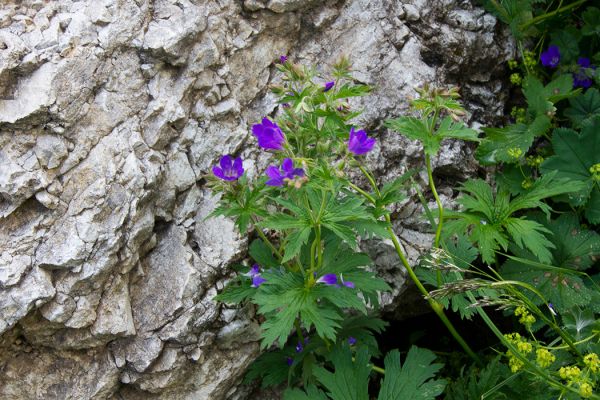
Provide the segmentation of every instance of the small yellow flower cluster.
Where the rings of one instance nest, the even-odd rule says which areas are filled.
[[[550,366],[556,359],[556,358],[551,352],[546,349],[542,348],[538,348],[536,351],[536,361],[539,366],[543,368],[546,368]]]
[[[537,155],[538,156],[528,156],[526,162],[527,160],[527,165],[531,167],[538,167],[544,160],[545,159],[541,156]]]
[[[584,362],[590,371],[594,373],[598,373],[600,370],[600,360],[599,356],[595,353],[590,353],[585,356],[584,357]]]
[[[522,156],[523,152],[520,148],[509,148],[507,151],[507,153],[510,157],[515,159],[516,160],[517,160]]]
[[[521,186],[524,189],[530,189],[533,185],[531,179],[527,178],[522,181]],[[535,323],[535,318],[534,321]]]
[[[584,398],[590,398],[593,394],[594,382],[590,378],[590,372],[596,374],[600,369],[600,359],[596,353],[590,353],[583,357],[586,367],[583,371],[577,366],[571,366],[561,367],[559,370],[559,374],[562,379],[567,381],[567,386],[577,385],[579,389],[579,395]]]
[[[523,62],[526,68],[530,69],[534,68],[537,64],[537,58],[535,53],[530,51],[525,51],[524,53],[524,57]]]
[[[565,367],[561,367],[559,370],[559,374],[562,379],[570,381],[574,381],[581,375],[581,371],[579,367],[577,366],[567,366]]]
[[[522,78],[520,74],[518,73],[514,73],[510,75],[510,82],[514,85],[520,86],[522,83]]]
[[[526,339],[522,338],[520,334],[516,333],[509,334],[504,335],[507,340],[517,348],[518,352],[522,355],[527,355],[533,351],[533,346]],[[515,373],[519,371],[523,367],[524,363],[512,353],[509,349],[506,354],[509,359],[509,366],[512,372]]]
[[[532,324],[536,321],[535,317],[524,307],[520,306],[515,309],[514,314],[515,316],[520,317],[519,322],[524,325],[528,328],[530,328]],[[523,187],[527,189],[529,187]],[[529,186],[530,187],[531,183]]]
[[[516,119],[514,120],[518,123],[525,123],[526,121],[526,112],[525,108],[517,107],[516,106],[511,109],[511,116]]]
[[[600,163],[599,163],[592,165],[589,169],[590,173],[592,174],[592,178],[597,181],[600,181]]]
[[[515,60],[513,59],[508,61],[508,68],[512,70],[517,68],[518,66],[518,62]]]

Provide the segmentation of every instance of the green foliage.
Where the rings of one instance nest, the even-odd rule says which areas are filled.
[[[575,182],[581,183],[581,188],[568,195],[567,200],[574,207],[582,206],[585,210],[585,215],[589,222],[596,224],[600,223],[600,190],[596,176],[591,170],[592,166],[600,163],[600,140],[597,133],[600,128],[600,118],[596,118],[592,123],[586,124],[580,133],[569,129],[561,128],[555,130],[552,139],[552,144],[555,155],[549,158],[541,165],[542,174],[554,174],[559,178],[567,178]]]
[[[442,379],[434,380],[432,379],[441,368],[443,364],[433,362],[436,358],[435,354],[431,351],[413,346],[409,351],[403,365],[400,364],[400,353],[396,350],[389,352],[384,361],[386,373],[382,382],[378,400],[412,399],[415,400],[433,400],[444,391],[446,381]]]
[[[535,219],[551,233],[548,238],[553,243],[552,256],[547,266],[537,262],[538,258],[528,251],[514,250],[519,257],[507,261],[502,267],[501,272],[503,278],[526,282],[536,288],[557,310],[565,311],[577,306],[584,307],[589,305],[594,295],[594,291],[590,289],[578,271],[583,271],[590,268],[596,257],[600,255],[600,237],[597,233],[581,227],[577,218],[574,214],[564,214],[554,221],[548,221],[540,216]],[[535,304],[541,305],[543,300],[538,298],[531,293],[527,293]]]
[[[580,128],[592,123],[596,118],[600,117],[600,92],[595,88],[591,88],[583,94],[570,99],[570,108],[565,110],[565,114],[571,121],[575,128]]]
[[[349,347],[342,347],[335,350],[331,355],[331,359],[335,369],[335,374],[322,367],[315,368],[314,375],[325,388],[330,399],[335,400],[369,400],[368,389],[368,382],[371,369],[369,365],[369,355],[366,349],[359,349],[354,360]]]
[[[507,398],[500,390],[503,383],[499,381],[508,377],[510,373],[507,366],[501,363],[499,355],[487,364],[485,368],[481,369],[477,368],[471,368],[467,373],[461,372],[461,377],[450,385],[449,385],[446,394],[445,400],[468,400],[479,399],[494,400]]]
[[[537,180],[528,191],[511,198],[510,192],[503,188],[499,188],[498,192],[494,194],[491,186],[482,180],[467,181],[462,187],[463,196],[457,201],[463,206],[463,211],[449,213],[448,217],[453,219],[447,225],[446,234],[450,236],[464,232],[470,232],[469,237],[472,243],[477,244],[483,261],[490,264],[495,262],[495,252],[501,249],[506,252],[511,239],[518,247],[531,251],[542,262],[549,262],[551,256],[550,249],[554,246],[543,234],[549,232],[547,228],[535,221],[516,216],[517,212],[525,209],[536,208],[549,212],[549,207],[541,200],[577,190],[581,186],[568,180],[555,180],[551,173]]]

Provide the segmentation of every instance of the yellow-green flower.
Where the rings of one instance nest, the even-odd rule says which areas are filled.
[[[593,392],[593,388],[591,384],[587,382],[584,382],[580,384],[579,389],[579,394],[584,398],[589,398],[592,396]]]
[[[549,367],[556,359],[556,358],[551,352],[546,349],[542,348],[540,348],[536,350],[536,359],[537,363],[540,367],[545,368]]]
[[[584,357],[584,362],[587,367],[594,373],[597,373],[600,369],[600,360],[599,356],[595,353],[590,353],[585,356]]]

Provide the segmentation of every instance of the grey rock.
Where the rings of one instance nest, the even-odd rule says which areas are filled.
[[[349,0],[345,1],[253,0],[126,0],[4,0],[0,12],[0,350],[0,397],[59,399],[260,399],[239,382],[246,368],[259,355],[258,326],[252,306],[230,310],[212,299],[232,277],[230,265],[247,257],[247,239],[228,218],[208,218],[218,201],[205,186],[206,176],[222,154],[242,155],[249,178],[261,176],[272,156],[258,150],[249,127],[264,116],[278,113],[269,85],[280,81],[273,62],[285,53],[292,61],[318,65],[324,74],[342,53],[351,56],[357,80],[375,86],[371,95],[350,104],[366,111],[356,123],[378,138],[378,145],[366,161],[382,183],[421,163],[422,148],[381,127],[382,121],[406,111],[415,87],[429,81],[439,85],[459,85],[470,113],[468,122],[475,126],[493,122],[502,111],[508,93],[503,62],[513,56],[514,46],[493,16],[463,0]],[[413,191],[407,200],[393,207],[394,227],[413,264],[429,244],[431,227],[421,216],[423,210]],[[451,183],[477,173],[470,146],[448,140],[432,163],[444,203],[453,208]],[[393,292],[381,299],[392,316],[412,291],[389,243],[363,243],[375,261],[374,268],[393,284]],[[416,178],[431,203],[423,175]]]

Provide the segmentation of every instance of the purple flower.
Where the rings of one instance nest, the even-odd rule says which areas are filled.
[[[252,130],[253,134],[257,137],[259,146],[266,150],[270,149],[275,150],[281,150],[285,141],[285,137],[278,125],[267,118],[263,118],[262,124],[256,124],[252,126]]]
[[[283,103],[282,106],[284,108],[289,108],[290,106],[290,104],[288,103]]]
[[[303,351],[303,346],[301,342],[298,342],[295,348],[295,350],[298,354],[299,353]]]
[[[546,51],[541,53],[540,58],[542,65],[547,67],[554,68],[558,66],[560,59],[560,52],[559,47],[555,45],[550,45]]]
[[[254,264],[250,269],[245,275],[250,277],[252,281],[252,282],[251,286],[256,288],[266,281],[266,279],[261,276],[260,273],[260,267],[258,264]]]
[[[348,339],[348,344],[351,346],[355,345],[357,341],[355,337],[350,336]]]
[[[319,283],[323,283],[327,285],[332,286],[341,287],[341,285],[337,283],[338,279],[336,274],[330,273],[331,274],[326,274],[320,277],[316,282]],[[343,277],[340,273],[340,280],[343,285],[349,288],[354,288],[355,286],[353,282],[349,281],[344,281]]]
[[[332,274],[327,274],[320,277],[316,282],[319,283],[324,283],[327,285],[337,285],[337,278],[336,274],[330,273]]]
[[[279,60],[281,64],[285,64],[287,62],[288,58],[286,55],[283,55],[279,57]]]
[[[283,186],[286,182],[286,180],[292,180],[296,177],[304,177],[304,172],[302,168],[294,168],[292,159],[286,158],[283,161],[280,169],[273,165],[268,167],[265,172],[270,179],[266,181],[266,185],[273,186]]]
[[[239,179],[243,175],[244,171],[242,163],[242,159],[238,156],[234,161],[230,155],[224,155],[220,160],[220,166],[213,166],[213,174],[219,178],[223,180],[229,181],[233,181]]]
[[[293,362],[294,362],[293,358],[289,357],[287,357],[286,360],[286,362],[288,366],[292,366]]]
[[[355,132],[354,128],[351,128],[348,144],[348,150],[356,155],[361,155],[365,154],[370,151],[371,151],[376,141],[374,138],[369,138],[364,130],[360,130]]]
[[[331,82],[327,82],[324,84],[324,88],[323,91],[326,92],[333,88],[334,84],[335,86],[335,81],[329,81]]]
[[[257,274],[252,277],[252,282],[251,286],[257,288],[263,283],[267,280],[260,275],[261,274]]]
[[[592,77],[595,72],[596,66],[592,65],[590,59],[585,57],[580,57],[577,62],[580,68],[578,72],[573,74],[573,87],[589,88],[593,83]]]
[[[256,275],[260,274],[260,267],[258,264],[254,264],[246,274],[246,276],[253,277]]]

